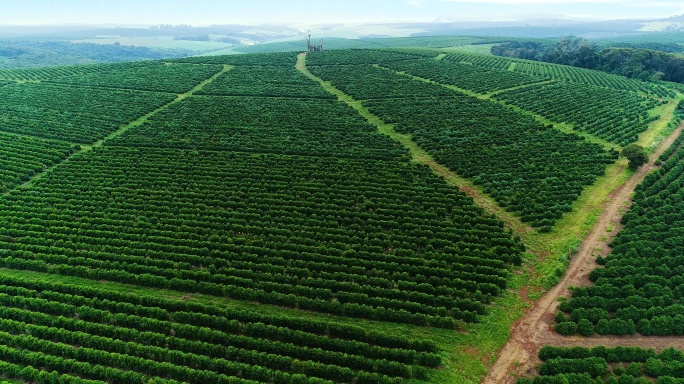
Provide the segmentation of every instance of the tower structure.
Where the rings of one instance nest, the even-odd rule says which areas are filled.
[[[307,40],[307,51],[308,53],[313,52],[322,52],[323,50],[323,44],[322,39],[319,40],[319,44],[317,45],[311,43],[311,35],[310,30],[307,35],[306,42]]]

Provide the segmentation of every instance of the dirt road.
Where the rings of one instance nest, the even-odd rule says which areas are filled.
[[[684,348],[684,337],[609,336],[578,337],[562,337],[553,330],[552,323],[558,304],[558,297],[569,297],[569,286],[585,286],[589,284],[588,275],[596,267],[595,260],[598,255],[606,256],[610,251],[607,245],[620,228],[620,220],[629,202],[630,197],[637,185],[641,183],[647,173],[655,167],[654,162],[674,141],[684,129],[684,123],[665,140],[651,156],[649,163],[643,166],[623,185],[611,193],[610,198],[593,228],[583,241],[577,253],[573,258],[562,281],[543,295],[513,327],[509,341],[500,352],[499,356],[482,383],[491,384],[514,383],[516,378],[533,371],[539,362],[536,354],[543,345],[566,346],[637,346],[660,349],[671,347]]]

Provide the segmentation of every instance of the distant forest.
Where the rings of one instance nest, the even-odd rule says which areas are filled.
[[[546,43],[535,41],[514,41],[492,47],[490,52],[494,55],[547,62],[603,71],[645,81],[660,80],[684,83],[684,56],[672,52],[680,52],[684,49],[681,45],[670,43],[645,43],[633,44],[625,43],[606,47],[595,44],[585,39],[570,36],[564,37],[553,43]]]
[[[43,42],[31,41],[6,41],[0,40],[0,68],[38,67],[119,62],[185,57],[192,53],[182,49],[161,49],[113,44],[75,43],[63,41],[47,41]]]

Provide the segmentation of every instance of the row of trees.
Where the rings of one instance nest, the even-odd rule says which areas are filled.
[[[139,384],[147,383],[152,377],[134,371],[102,365],[108,363],[114,365],[123,358],[129,365],[134,364],[134,366],[145,364],[146,360],[137,358],[126,359],[120,356],[103,353],[87,348],[74,349],[70,346],[56,343],[42,342],[37,338],[17,336],[13,338],[7,334],[0,334],[0,338],[6,343],[20,344],[15,348],[4,345],[0,346],[0,358],[10,363],[35,367],[42,367],[48,370],[66,372],[96,380],[107,382],[112,381]],[[212,372],[165,364],[162,369],[178,377],[182,377],[181,381],[174,380],[170,383],[188,382],[193,383],[209,382],[231,384],[251,384],[259,381],[245,380],[234,376],[218,375]],[[65,353],[69,356],[68,351],[75,351],[88,362],[53,354]],[[51,353],[33,351],[29,348],[52,348]],[[266,370],[262,370],[260,376],[268,380],[272,375]],[[321,384],[330,382],[322,380],[310,380],[306,382]],[[160,377],[161,382],[168,383],[169,381]],[[279,381],[284,384],[291,381]]]
[[[42,281],[32,281],[6,276],[0,276],[1,291],[7,294],[25,297],[37,297],[39,292],[43,297],[64,296],[81,305],[87,300],[92,305],[108,306],[116,302],[116,307],[123,306],[127,311],[115,310],[113,312],[121,312],[155,318],[161,320],[170,320],[172,315],[200,320],[209,315],[213,319],[222,319],[229,324],[222,326],[224,330],[231,329],[234,319],[240,323],[236,328],[248,333],[247,324],[264,324],[265,328],[259,327],[258,333],[265,335],[272,333],[272,327],[277,327],[278,339],[282,339],[284,330],[291,329],[297,336],[283,340],[298,344],[351,353],[351,350],[344,350],[341,342],[349,343],[355,354],[389,358],[383,348],[395,348],[420,352],[436,352],[435,342],[423,341],[366,331],[363,327],[278,315],[267,315],[257,312],[227,308],[203,304],[199,302],[160,298],[155,296],[133,294],[95,288],[90,286],[72,285]],[[351,342],[355,340],[364,340],[365,342]],[[94,304],[101,300],[102,304]]]
[[[295,371],[314,376],[327,377],[336,381],[349,381],[363,372],[365,377],[371,377],[376,373],[376,382],[385,382],[379,374],[410,377],[424,375],[424,369],[407,365],[415,363],[433,366],[439,363],[439,355],[401,353],[388,355],[406,362],[370,358],[299,346],[278,341],[267,333],[258,331],[268,329],[262,324],[247,325],[244,333],[260,333],[252,337],[229,334],[201,326],[175,322],[165,322],[133,315],[113,314],[84,306],[78,306],[35,298],[26,298],[1,294],[3,305],[0,314],[4,320],[0,321],[0,330],[14,334],[27,334],[54,342],[78,345],[128,356],[133,356],[220,373],[232,373],[234,363],[247,364],[279,370]],[[69,356],[69,350],[58,352],[59,356]],[[29,345],[19,344],[22,348],[30,348],[35,342]],[[24,339],[11,339],[18,343],[25,343]],[[80,356],[74,355],[73,359],[82,360]],[[123,368],[138,370],[130,365]],[[342,380],[341,375],[352,376]],[[187,316],[186,320],[192,320],[192,316]],[[158,371],[152,375],[161,375]]]
[[[30,366],[19,365],[3,361],[0,361],[0,373],[4,378],[20,380],[27,382],[36,382],[42,384],[104,384],[104,381],[86,379],[76,376],[65,374],[61,374],[56,371],[51,371],[43,370]],[[176,384],[177,382],[159,379],[152,382],[156,384]]]
[[[625,347],[607,348],[602,346],[591,349],[580,347],[567,348],[546,346],[539,351],[539,357],[543,362],[538,371],[538,377],[518,379],[517,384],[590,383],[602,384],[607,383],[620,383],[645,384],[654,382],[661,383],[680,383],[684,377],[684,355],[681,351],[670,348],[664,350],[658,354],[652,349],[644,349],[636,347]]]

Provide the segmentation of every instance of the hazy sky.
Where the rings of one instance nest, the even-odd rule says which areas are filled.
[[[412,21],[507,20],[535,16],[567,16],[585,18],[612,19],[621,18],[656,18],[684,14],[684,1],[680,0],[462,0],[249,0],[19,0],[0,0],[0,24],[116,24],[123,25],[146,24],[181,24],[205,25],[214,24],[276,22],[289,24],[343,22],[394,21]]]

